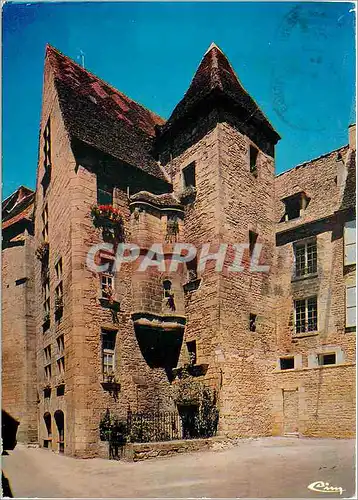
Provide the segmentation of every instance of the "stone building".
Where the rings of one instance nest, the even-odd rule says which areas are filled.
[[[16,416],[30,415],[23,426],[33,430],[31,416],[36,414],[39,445],[72,455],[89,458],[100,453],[99,424],[107,410],[123,419],[130,413],[178,412],[183,423],[195,415],[201,405],[197,391],[207,387],[219,412],[218,433],[230,436],[294,435],[352,437],[355,427],[355,126],[350,128],[349,144],[275,177],[274,154],[279,135],[239,81],[225,55],[214,43],[204,56],[187,92],[166,122],[49,46],[46,51],[38,167],[32,232],[22,233],[30,254],[10,255],[10,249],[4,247],[3,268],[26,262],[26,283],[21,290],[29,300],[17,317],[27,356],[21,373],[5,358],[3,362],[3,406]],[[13,327],[6,309],[17,293],[16,282],[9,276],[10,289],[3,292],[3,352],[14,350]],[[198,251],[197,258],[169,269],[177,243],[193,244]],[[121,242],[137,244],[139,258],[114,266],[114,256]],[[26,377],[29,396],[15,405],[11,398]],[[87,256],[97,244],[96,264],[104,266],[100,273],[88,265]],[[237,244],[245,243],[240,273],[234,270]],[[258,263],[268,269],[256,273],[249,265],[262,245]],[[143,272],[149,249],[163,249]],[[218,250],[225,248],[223,271],[217,272]],[[186,382],[192,399],[182,394]],[[36,350],[36,374],[31,368]]]

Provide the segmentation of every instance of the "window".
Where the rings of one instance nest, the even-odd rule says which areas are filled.
[[[318,365],[322,366],[325,365],[332,365],[336,364],[336,353],[327,353],[323,354],[318,354]]]
[[[184,188],[189,187],[189,186],[196,187],[195,163],[196,162],[194,162],[189,165],[183,169],[183,180]]]
[[[43,162],[44,168],[44,174],[42,178],[41,183],[43,187],[43,195],[45,196],[48,187],[51,179],[51,164],[52,166],[51,159],[51,127],[50,118],[49,118],[43,132],[43,140],[44,164]]]
[[[168,298],[172,296],[172,292],[171,290],[172,284],[170,280],[164,280],[163,283],[163,288],[164,298]]]
[[[103,205],[112,205],[113,203],[113,186],[108,180],[104,179],[100,176],[97,176],[97,203]]]
[[[103,370],[103,374],[114,374],[115,365],[114,361],[115,351],[116,335],[116,331],[102,330],[102,348]]]
[[[317,331],[318,314],[317,313],[317,297],[311,297],[306,299],[294,301],[295,309],[295,333],[301,333]]]
[[[191,365],[195,365],[197,361],[197,349],[196,342],[195,340],[193,341],[186,342],[186,344],[189,356],[190,362]]]
[[[187,271],[187,277],[188,281],[193,281],[198,279],[197,268],[197,258],[195,255],[194,259],[191,260],[186,263]]]
[[[59,356],[60,355],[64,353],[64,336],[63,334],[59,336],[58,336],[56,340],[57,344],[57,348]]]
[[[102,298],[109,299],[113,297],[114,289],[114,278],[113,274],[108,273],[105,273],[101,274],[101,290]]]
[[[59,280],[57,281],[62,280],[62,258],[60,258],[56,264],[55,267],[56,279]]]
[[[257,315],[252,313],[250,313],[249,318],[249,329],[251,332],[255,332],[256,330],[256,323]]]
[[[49,364],[44,367],[45,377],[46,380],[49,381],[51,380],[52,373],[51,364]]]
[[[257,177],[258,175],[257,161],[258,155],[259,152],[257,148],[252,145],[250,145],[250,152],[249,150],[250,158],[250,173]]]
[[[48,240],[48,205],[46,204],[42,213],[42,221],[43,225],[42,236],[44,242],[47,242]]]
[[[251,257],[252,255],[257,241],[258,235],[258,234],[252,231],[249,231],[249,253]]]
[[[50,318],[50,282],[48,278],[44,281],[44,282],[42,286],[43,296],[43,322],[47,327],[49,326]]]
[[[344,265],[349,265],[356,264],[356,221],[352,220],[345,223],[344,228]]]
[[[303,212],[307,207],[310,201],[310,199],[304,192],[300,192],[293,195],[287,197],[282,200],[285,205],[285,213],[283,219],[281,219],[281,222],[295,219],[301,216]]]
[[[65,357],[63,356],[58,359],[57,360],[57,372],[59,375],[63,375],[65,371]]]
[[[356,327],[356,287],[357,286],[353,285],[351,286],[347,286],[346,289],[346,328],[351,328]]]
[[[313,274],[317,272],[317,245],[316,241],[309,241],[307,242],[299,242],[294,245],[295,263],[295,277],[301,277],[307,275]]]
[[[44,349],[44,357],[45,365],[49,364],[51,361],[51,347],[50,345],[45,348]]]
[[[291,357],[286,357],[280,358],[280,369],[283,370],[294,369],[294,358],[293,356]]]

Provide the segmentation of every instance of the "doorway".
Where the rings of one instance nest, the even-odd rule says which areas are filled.
[[[56,424],[58,432],[58,449],[59,453],[64,453],[64,444],[65,446],[64,439],[64,414],[62,410],[58,410],[54,413],[54,417]]]

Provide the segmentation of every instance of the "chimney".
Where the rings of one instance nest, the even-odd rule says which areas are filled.
[[[355,150],[356,150],[356,124],[352,124],[348,127],[349,135],[349,148]]]

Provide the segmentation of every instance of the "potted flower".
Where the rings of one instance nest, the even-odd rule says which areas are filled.
[[[114,228],[119,225],[122,225],[123,221],[122,216],[119,210],[111,205],[94,205],[91,209],[91,215],[93,223],[96,228],[104,228],[102,227]]]

